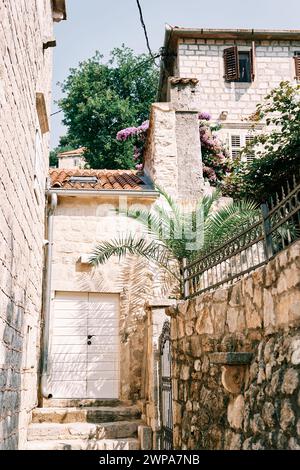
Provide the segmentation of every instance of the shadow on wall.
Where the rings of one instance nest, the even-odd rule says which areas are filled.
[[[88,272],[82,272],[79,284],[80,290],[87,292],[101,292],[105,293],[114,292],[120,292],[120,333],[121,349],[120,354],[122,359],[121,364],[121,391],[122,399],[138,399],[140,395],[141,387],[143,360],[143,351],[145,346],[144,335],[145,303],[154,297],[160,298],[168,296],[174,289],[174,279],[170,275],[163,272],[158,272],[157,266],[152,266],[143,259],[133,256],[129,256],[121,259],[120,264],[120,270],[115,275],[115,281],[112,276],[109,280],[106,275],[101,273],[101,266]]]
[[[12,235],[10,246],[11,250],[10,255],[10,264],[8,272],[10,276],[5,285],[6,280],[2,278],[1,286],[9,295],[5,312],[5,326],[3,334],[4,357],[0,359],[1,376],[0,377],[0,417],[1,421],[0,444],[0,449],[7,450],[13,450],[18,449],[19,443],[19,417],[21,401],[21,371],[23,360],[23,339],[24,315],[26,299],[26,291],[24,288],[23,298],[21,302],[16,302],[13,282],[14,278],[12,275],[14,267],[14,243]]]
[[[120,268],[115,274],[108,278],[106,271],[102,273],[101,266],[88,272],[83,272],[79,282],[79,288],[85,292],[120,293],[120,343],[121,371],[121,399],[137,399],[141,389],[142,357],[144,334],[143,330],[144,318],[144,303],[152,296],[153,288],[153,275],[144,260],[133,256],[129,256],[122,259],[120,263]]]

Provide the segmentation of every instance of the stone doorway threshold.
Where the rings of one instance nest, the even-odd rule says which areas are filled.
[[[116,406],[130,406],[133,404],[132,401],[123,401],[116,399],[61,399],[57,399],[51,398],[53,399],[42,399],[41,403],[40,403],[39,407],[46,408],[53,408],[53,407],[57,408],[90,407],[108,406],[112,407]]]

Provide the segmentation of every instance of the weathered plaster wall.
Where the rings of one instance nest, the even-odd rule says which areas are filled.
[[[173,352],[173,394],[174,440],[176,448],[187,449],[300,449],[300,241],[281,253],[267,265],[229,287],[206,293],[192,300],[179,303],[177,309],[170,309],[171,319],[171,333]],[[224,366],[213,363],[212,352],[253,352],[253,357],[250,366]],[[223,383],[228,386],[228,378],[222,381],[222,367],[227,367],[228,373],[234,372],[232,379],[236,386],[241,379],[240,391],[231,393],[224,388]]]
[[[80,168],[84,168],[85,162],[85,160],[79,156],[73,157],[59,157],[58,162],[58,167],[63,169],[67,169],[76,167]]]
[[[130,399],[136,399],[140,398],[142,367],[142,356],[144,337],[144,303],[155,294],[155,281],[156,273],[149,268],[144,260],[133,258],[124,258],[119,262],[118,258],[111,259],[105,264],[98,267],[94,272],[89,265],[80,263],[81,254],[90,255],[99,241],[116,239],[120,235],[131,233],[142,233],[143,227],[137,222],[117,214],[115,209],[124,207],[124,198],[113,197],[109,198],[85,197],[60,197],[54,220],[52,277],[51,296],[53,300],[56,291],[115,293],[120,294],[120,337],[121,381],[121,398],[125,400]],[[149,208],[153,200],[144,200],[140,198],[131,198],[126,201],[127,207],[139,206],[145,209]]]
[[[43,52],[43,38],[52,35],[52,21],[51,2],[47,0],[36,1],[32,0],[0,0],[0,170],[0,381],[0,449],[14,449],[22,445],[31,411],[37,401],[37,374],[38,352],[37,348],[40,325],[42,286],[44,224],[44,190],[48,165],[48,133],[41,137],[38,153],[36,146],[36,131],[38,124],[36,105],[36,92],[44,93],[48,114],[50,110],[50,101],[52,58],[51,48]],[[37,190],[38,198],[34,192],[34,175],[38,171],[40,186]]]
[[[261,101],[271,89],[275,87],[283,80],[295,81],[295,67],[293,59],[294,51],[300,51],[300,41],[256,41],[256,71],[254,83],[229,83],[224,81],[224,69],[223,50],[228,47],[236,45],[241,49],[245,48],[249,50],[252,45],[251,41],[240,40],[236,41],[227,40],[181,39],[178,45],[178,54],[176,75],[189,78],[194,77],[200,79],[196,89],[196,93],[199,105],[198,109],[211,113],[214,120],[218,120],[222,111],[228,111],[228,117],[226,122],[240,122],[242,118],[254,113],[256,104]]]

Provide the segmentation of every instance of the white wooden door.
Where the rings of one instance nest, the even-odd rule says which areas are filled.
[[[112,398],[118,398],[119,394],[119,299],[117,295],[84,293],[57,293],[54,301],[52,335],[50,358],[51,376],[51,392],[54,398],[89,398],[93,399]]]

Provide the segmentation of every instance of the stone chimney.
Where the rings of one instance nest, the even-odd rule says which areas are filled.
[[[203,191],[203,181],[201,151],[199,132],[198,109],[196,98],[195,87],[198,81],[197,79],[177,78],[169,78],[169,103],[156,103],[152,105],[150,117],[150,124],[145,153],[144,168],[145,173],[156,184],[171,194],[174,199],[184,202],[191,202],[199,199]]]

